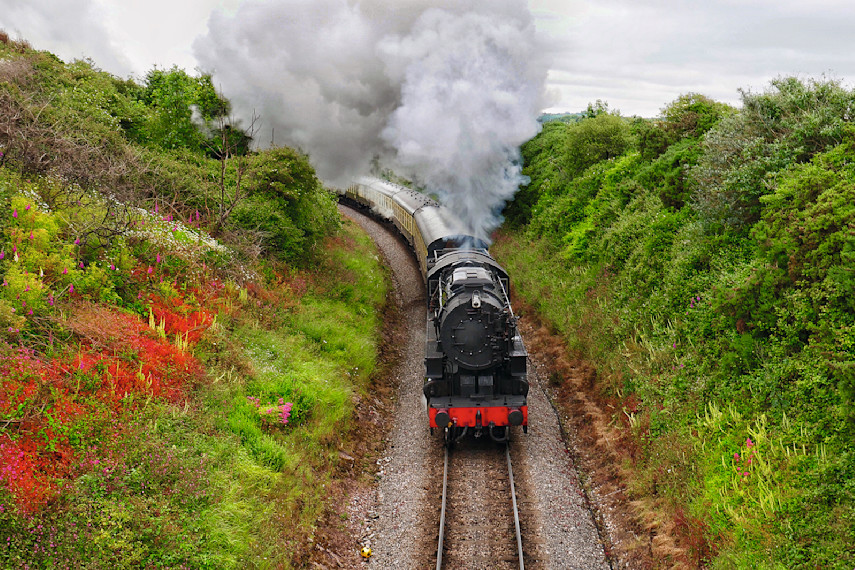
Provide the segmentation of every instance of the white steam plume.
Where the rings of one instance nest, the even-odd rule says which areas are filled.
[[[265,128],[256,138],[263,144],[275,137],[275,143],[295,145],[308,152],[322,179],[342,185],[353,177],[367,172],[373,157],[418,180],[461,217],[474,235],[485,238],[500,221],[496,214],[521,183],[518,146],[536,134],[547,68],[525,0],[248,0],[232,17],[216,12],[209,21],[209,33],[194,43],[195,56],[233,103],[239,116],[261,115]]]

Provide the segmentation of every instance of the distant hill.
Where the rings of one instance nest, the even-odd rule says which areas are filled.
[[[585,114],[581,112],[577,113],[543,113],[538,118],[538,122],[543,123],[557,121],[570,124],[578,122],[584,118]]]

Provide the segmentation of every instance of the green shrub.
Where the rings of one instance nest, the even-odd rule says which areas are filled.
[[[855,101],[855,93],[847,91],[837,82],[830,80],[804,82],[791,77],[772,81],[773,91],[757,94],[742,92],[743,109],[740,113],[724,117],[704,138],[702,155],[692,174],[697,184],[694,203],[706,225],[713,231],[735,231],[744,235],[760,217],[760,198],[773,188],[774,173],[788,168],[794,163],[807,162],[814,154],[830,149],[844,140],[850,111]]]
[[[567,126],[566,131],[566,151],[562,158],[564,166],[572,176],[579,175],[591,166],[599,162],[620,156],[629,149],[631,141],[629,123],[620,116],[608,113],[602,113],[592,118]]]
[[[774,81],[768,93],[743,93],[743,109],[738,112],[695,95],[680,97],[657,122],[637,120],[630,127],[637,149],[616,158],[605,155],[577,173],[548,142],[563,133],[557,128],[528,143],[526,171],[539,191],[523,195],[529,224],[498,240],[492,249],[514,277],[516,290],[563,332],[568,345],[596,365],[598,389],[636,409],[625,412],[640,452],[625,460],[632,470],[631,497],[661,499],[659,517],[685,521],[687,512],[700,521],[692,536],[683,537],[709,567],[851,567],[855,554],[855,495],[851,481],[855,435],[855,156],[850,114],[855,94],[832,81],[803,81],[787,78]],[[616,424],[626,417],[615,411]]]
[[[248,197],[236,206],[233,216],[235,225],[239,228],[258,233],[264,247],[283,259],[296,261],[310,254],[322,239],[328,236],[338,227],[339,219],[334,195],[322,186],[309,162],[307,157],[289,148],[279,148],[252,158],[245,181]]]

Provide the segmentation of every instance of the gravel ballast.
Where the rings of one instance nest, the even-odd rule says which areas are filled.
[[[404,331],[399,360],[391,371],[398,386],[397,401],[382,456],[377,460],[375,486],[352,495],[348,509],[349,525],[359,545],[372,548],[372,556],[360,563],[365,567],[384,569],[427,568],[434,565],[440,500],[442,460],[442,446],[439,437],[430,435],[422,398],[423,366],[426,317],[423,281],[412,254],[403,240],[390,225],[380,223],[351,208],[341,207],[342,213],[360,225],[374,239],[392,273]],[[523,523],[523,544],[529,568],[562,569],[604,569],[611,568],[562,433],[558,419],[541,385],[545,380],[534,365],[529,366],[529,427],[527,435],[518,429],[512,433],[512,456]]]

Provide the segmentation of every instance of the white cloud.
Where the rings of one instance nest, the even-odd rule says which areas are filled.
[[[850,31],[855,25],[855,6],[848,2],[827,0],[821,2],[716,0],[689,2],[682,0],[639,1],[635,0],[610,0],[564,4],[555,0],[530,0],[540,30],[556,42],[555,59],[550,76],[550,85],[562,95],[552,108],[573,111],[581,110],[597,98],[604,99],[627,115],[654,116],[664,106],[683,93],[699,92],[721,101],[738,104],[740,88],[763,90],[771,79],[781,75],[818,76],[826,74],[845,80],[855,75],[855,63],[849,55],[855,51],[855,36]]]
[[[552,106],[576,112],[600,97],[625,114],[652,115],[679,95],[693,90],[732,104],[738,102],[738,88],[764,89],[770,79],[783,74],[816,77],[826,73],[845,81],[855,78],[855,33],[855,4],[845,0],[656,0],[528,0],[540,35],[550,41],[550,93],[556,96]],[[215,9],[234,13],[245,0],[195,0],[191,2],[159,0],[0,0],[0,28],[30,41],[36,48],[50,50],[66,60],[90,56],[101,68],[121,76],[143,74],[153,66],[167,67],[176,64],[192,72],[197,63],[191,47],[195,38],[206,33],[210,15]],[[388,20],[390,28],[397,28],[415,0],[376,0],[362,4]],[[269,5],[291,6],[295,0],[267,0]],[[275,28],[267,34],[272,46],[276,40]],[[434,6],[446,5],[449,0],[435,0]],[[351,32],[341,28],[339,40]]]

